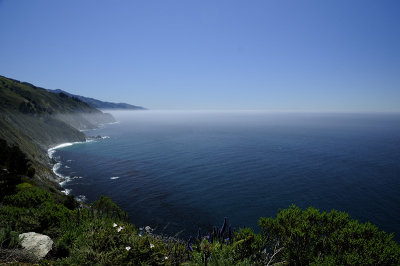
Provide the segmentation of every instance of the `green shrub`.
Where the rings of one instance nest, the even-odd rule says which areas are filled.
[[[52,237],[56,237],[60,235],[65,224],[71,223],[71,216],[72,212],[64,206],[60,204],[55,204],[52,202],[44,202],[37,210],[39,222],[40,222],[40,232],[41,232]]]
[[[21,184],[17,185],[17,192],[16,194],[4,197],[4,204],[14,206],[27,208],[36,207],[45,202],[53,202],[53,199],[50,193],[26,183]]]
[[[12,231],[10,227],[6,227],[8,228],[0,228],[0,248],[12,249],[18,247],[20,243],[19,235],[17,232],[13,231]]]
[[[348,214],[336,211],[319,213],[319,211],[311,207],[303,210],[293,205],[287,209],[279,211],[276,218],[260,218],[259,223],[266,243],[272,249],[271,245],[274,243],[280,243],[284,248],[282,252],[278,254],[277,259],[294,264],[304,265],[313,263],[332,262],[337,265],[344,264],[355,264],[362,265],[366,264],[395,265],[400,262],[400,247],[393,239],[393,235],[387,234],[383,231],[379,231],[377,227],[368,223],[361,224],[355,220],[351,220]]]
[[[119,220],[127,220],[128,218],[127,213],[125,212],[121,209],[108,197],[101,195],[100,199],[92,203],[91,206],[96,213],[98,215]]]
[[[232,244],[233,250],[233,256],[236,261],[241,261],[245,259],[250,259],[254,261],[259,261],[261,260],[260,256],[264,247],[261,235],[257,234],[250,228],[243,228],[234,233],[234,243]]]
[[[66,196],[62,202],[63,205],[69,209],[72,210],[76,209],[79,205],[79,202],[74,199],[74,197],[75,196],[70,195]]]
[[[2,201],[5,196],[14,194],[16,189],[16,187],[21,181],[21,176],[18,175],[13,173],[9,173],[5,172],[0,168],[0,202]]]
[[[190,253],[188,257],[189,261],[184,265],[235,265],[234,259],[232,255],[232,248],[230,245],[222,244],[219,242],[214,242],[210,243],[205,239],[203,239],[199,246],[194,246],[194,251]],[[215,264],[218,263],[223,263],[224,264]]]
[[[74,236],[64,235],[58,246],[63,253],[67,249],[70,256],[62,260],[60,264],[74,264],[78,265],[85,264],[131,265],[148,265],[161,264],[166,261],[167,251],[165,244],[161,241],[147,236],[139,236],[135,227],[128,223],[119,222],[115,227],[113,219],[97,217],[98,218],[81,220],[79,228],[74,229],[79,232]],[[129,246],[129,250],[125,249]]]
[[[41,227],[37,212],[37,210],[32,208],[22,208],[11,206],[4,206],[0,208],[0,227],[10,227],[14,231],[21,232],[19,233],[26,232],[31,232],[29,231],[39,232]]]

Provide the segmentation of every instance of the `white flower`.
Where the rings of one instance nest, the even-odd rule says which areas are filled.
[[[168,256],[165,256],[165,260],[169,259],[168,258]]]
[[[125,228],[121,226],[119,226],[119,229],[118,227],[117,232],[119,232],[123,229]]]
[[[129,247],[128,245],[125,249],[128,251],[131,249],[130,245]]]
[[[154,244],[150,244],[150,248],[154,248]]]
[[[116,227],[118,225],[115,223],[113,223],[113,227]]]

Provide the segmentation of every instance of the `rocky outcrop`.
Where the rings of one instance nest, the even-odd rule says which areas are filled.
[[[45,257],[52,248],[53,242],[49,236],[33,232],[28,232],[30,233],[25,233],[18,235],[21,240],[21,246],[27,251],[33,254],[37,259],[41,259]]]

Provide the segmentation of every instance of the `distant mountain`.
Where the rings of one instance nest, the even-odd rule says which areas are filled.
[[[118,103],[106,102],[91,98],[78,95],[75,95],[59,89],[55,89],[57,90],[47,90],[53,93],[63,93],[71,97],[76,98],[86,103],[95,108],[102,109],[116,109],[135,110],[146,110],[146,108],[125,103]]]

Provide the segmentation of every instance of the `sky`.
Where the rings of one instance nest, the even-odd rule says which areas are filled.
[[[189,1],[155,0],[130,1],[76,0],[63,1],[45,0],[0,0],[0,75],[24,81],[49,89],[61,89],[76,94],[114,102],[125,102],[153,109],[218,109],[331,112],[400,112],[400,0],[389,0],[313,0],[262,0],[258,1],[214,0]]]

